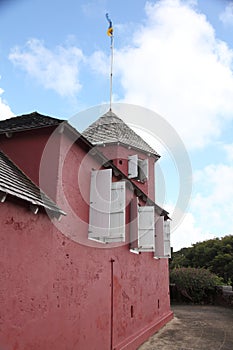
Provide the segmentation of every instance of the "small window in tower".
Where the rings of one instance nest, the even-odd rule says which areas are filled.
[[[137,180],[141,182],[144,182],[148,180],[148,159],[140,159],[139,160],[138,155],[133,155],[128,157],[128,178],[131,179],[131,178]]]

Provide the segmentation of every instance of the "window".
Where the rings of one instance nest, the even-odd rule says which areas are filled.
[[[144,160],[138,158],[138,155],[133,155],[128,157],[128,178],[131,179],[131,178],[134,179],[144,182],[148,179],[148,159],[144,159]]]
[[[92,239],[100,240],[109,235],[110,217],[111,193],[112,169],[105,169],[107,170],[95,171],[91,172],[90,200],[89,223],[89,238]]]
[[[164,217],[160,216],[156,218],[156,226],[155,245],[155,258],[169,258],[171,257],[170,238],[170,221],[168,220],[164,221]]]
[[[138,208],[138,242],[139,250],[142,251],[154,251],[155,245],[155,240],[154,219],[154,207],[152,206],[144,206]]]
[[[91,177],[90,196],[89,228],[88,238],[99,241],[103,243],[114,242],[120,242],[125,240],[125,182],[121,181],[112,183],[112,169],[105,169],[107,170],[92,171]]]
[[[134,198],[131,203],[131,216],[130,231],[131,247],[131,251],[136,253],[143,252],[150,252],[155,250],[155,223],[154,219],[155,215],[154,210],[154,206],[138,206],[138,199]]]
[[[170,222],[171,221],[168,220],[164,221],[164,253],[165,257],[167,257],[171,258],[171,252],[170,235]]]
[[[110,218],[110,226],[109,235],[106,239],[106,242],[120,242],[125,240],[125,182],[121,181],[120,182],[116,182],[112,183],[111,190],[111,195]]]

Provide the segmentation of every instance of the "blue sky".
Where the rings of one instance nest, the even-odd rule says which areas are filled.
[[[36,110],[44,114],[64,119],[77,115],[76,126],[80,131],[94,120],[95,116],[78,114],[83,110],[107,102],[109,98],[109,67],[110,41],[106,34],[108,25],[104,13],[109,13],[114,25],[114,60],[113,101],[142,106],[159,113],[180,137],[192,167],[192,193],[188,207],[178,207],[182,217],[172,233],[172,244],[176,250],[184,246],[207,239],[233,233],[233,188],[232,184],[233,170],[233,2],[221,0],[164,0],[156,1],[135,0],[121,1],[97,0],[89,1],[69,0],[65,1],[45,0],[6,0],[0,2],[0,118],[4,119],[11,116],[28,113]],[[177,198],[183,189],[180,183],[183,179],[181,173],[187,166],[177,154],[175,148],[168,151],[148,134],[142,134],[162,155],[158,172],[165,183],[162,192],[158,183],[157,201],[163,197],[163,205],[170,210],[172,218],[177,202]],[[145,129],[150,127],[145,122]]]

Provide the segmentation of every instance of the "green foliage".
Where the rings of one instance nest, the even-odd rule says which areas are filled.
[[[227,285],[233,281],[233,235],[229,235],[220,239],[220,238],[213,239],[202,242],[196,243],[192,247],[188,248],[184,248],[177,252],[173,253],[172,261],[170,265],[171,269],[179,267],[183,267],[204,268],[208,269],[223,279],[223,280]]]
[[[221,284],[222,280],[217,276],[206,269],[188,268],[176,268],[170,271],[170,283],[174,283],[178,291],[182,296],[191,301],[195,303],[203,302],[209,293],[209,292],[214,290],[215,286]]]

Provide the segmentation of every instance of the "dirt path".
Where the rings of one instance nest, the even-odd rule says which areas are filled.
[[[141,346],[137,350],[233,350],[233,309],[221,307],[209,306],[197,306],[177,305],[172,307],[175,316],[173,320]]]

